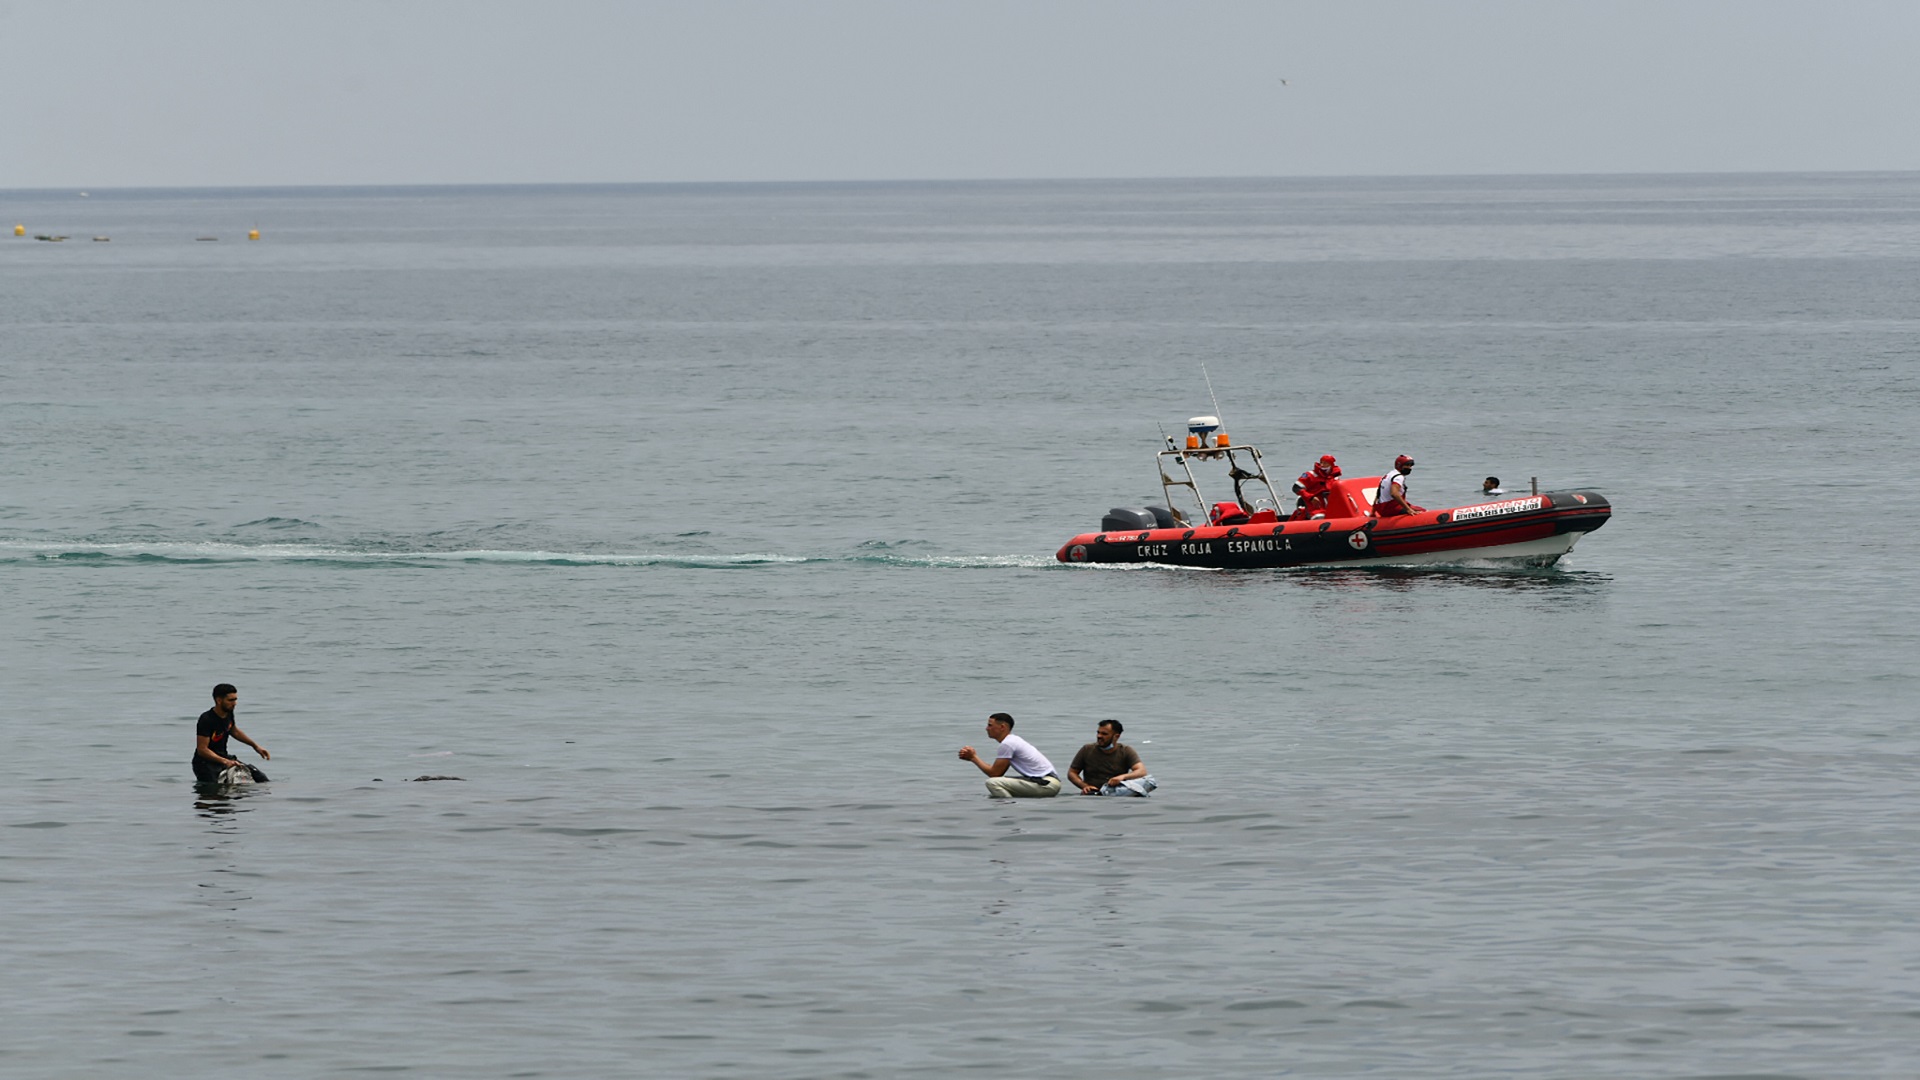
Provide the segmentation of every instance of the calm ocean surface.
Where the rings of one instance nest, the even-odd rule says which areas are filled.
[[[1920,724],[1916,724],[1920,389],[1920,174],[1779,176],[0,193],[0,307],[0,791],[0,1072],[11,1078],[399,1073],[428,1077],[1912,1077],[1920,1072]],[[1329,451],[1355,476],[1415,454],[1414,497],[1430,507],[1475,502],[1480,477],[1605,491],[1616,515],[1553,570],[1215,572],[1058,566],[1051,553],[1111,506],[1155,502],[1158,429],[1210,411],[1204,361],[1230,432],[1287,477]],[[1100,718],[1117,716],[1163,786],[1153,799],[993,803],[957,750],[999,709],[1062,768]],[[189,784],[192,721],[219,680],[239,684],[241,726],[273,752],[271,785],[220,799]]]

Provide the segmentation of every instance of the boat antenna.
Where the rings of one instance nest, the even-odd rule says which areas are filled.
[[[1221,427],[1225,427],[1224,420],[1221,416],[1221,412],[1218,404],[1217,397],[1214,393],[1205,364],[1202,361],[1200,365],[1202,367],[1203,375],[1215,410],[1214,414],[1216,418],[1221,418]]]
[[[1169,450],[1176,450],[1174,438],[1167,434],[1164,428],[1164,424],[1157,422],[1156,424]]]

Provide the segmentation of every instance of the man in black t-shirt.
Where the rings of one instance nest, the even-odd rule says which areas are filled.
[[[270,754],[235,725],[236,688],[232,684],[222,683],[213,688],[214,707],[199,716],[196,734],[196,748],[191,763],[197,781],[205,783],[217,783],[224,768],[241,764],[237,759],[229,756],[227,739],[233,738],[253,748],[263,760],[271,760]]]

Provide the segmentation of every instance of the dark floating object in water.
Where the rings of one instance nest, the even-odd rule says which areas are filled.
[[[243,762],[220,769],[216,780],[202,783],[217,787],[230,787],[236,785],[257,784],[269,782],[269,778],[262,770]]]
[[[46,242],[62,242],[70,238],[65,235],[37,234],[34,240]]]
[[[103,235],[99,235],[92,238],[94,242],[110,242],[110,236]]]
[[[205,242],[218,241],[218,236],[200,236],[195,238],[197,242]]]
[[[414,780],[408,782],[444,781],[464,781],[464,778],[455,776],[443,775],[423,775],[412,779]]]

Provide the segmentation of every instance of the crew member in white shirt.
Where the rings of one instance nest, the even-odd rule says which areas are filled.
[[[1410,456],[1401,453],[1395,460],[1393,472],[1381,478],[1377,491],[1374,509],[1377,517],[1383,518],[1421,513],[1423,508],[1411,503],[1407,490],[1415,460]]]

